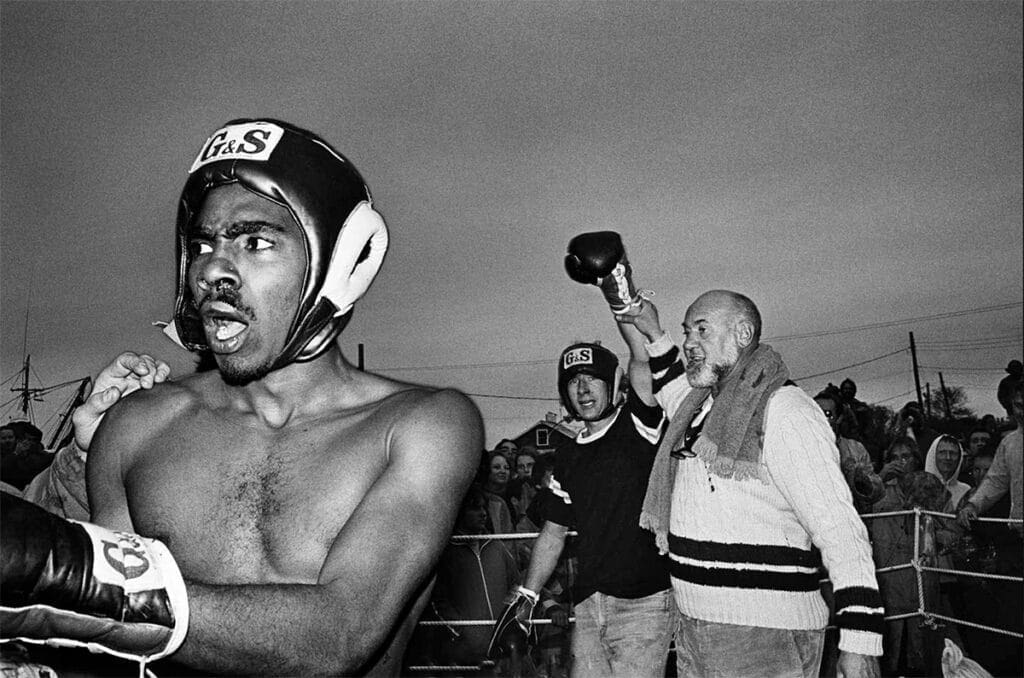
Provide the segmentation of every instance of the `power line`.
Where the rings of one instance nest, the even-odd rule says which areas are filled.
[[[995,311],[1024,306],[1024,302],[1014,302],[1005,304],[990,306],[905,319],[867,324],[843,329],[831,330],[825,330],[816,332],[778,336],[767,338],[764,341],[775,341],[818,337],[834,335],[866,330],[891,327],[919,322],[935,320]]]
[[[874,323],[833,330],[824,330],[815,332],[768,337],[763,341],[776,341],[829,336],[872,329],[891,327],[913,323],[1003,310],[1024,306],[1024,302],[1009,303],[904,319]],[[375,372],[384,373],[407,371],[428,371],[511,367],[524,366],[543,366],[552,365],[555,361],[549,358],[536,360],[502,361],[456,364],[450,363],[435,365],[411,365],[395,367],[367,367]],[[927,346],[943,346],[945,342],[922,342]],[[954,346],[959,347],[971,340],[964,342],[956,342]],[[999,337],[992,340],[1004,341],[1004,337]],[[1019,335],[1007,335],[1007,340]],[[626,353],[615,353],[621,357]]]
[[[5,380],[0,383],[0,387],[4,386],[21,376],[21,371],[15,373]]]
[[[997,344],[1019,342],[1024,336],[1020,332],[1012,334],[997,336],[938,340],[925,340],[916,342],[918,346],[927,346],[931,347],[946,346],[987,346]]]
[[[980,349],[1010,347],[1016,345],[1020,345],[1021,339],[1012,339],[1008,340],[986,342],[962,343],[956,343],[952,342],[944,343],[927,343],[917,345],[924,350],[948,350],[953,349],[957,350],[964,349]]]
[[[465,369],[489,368],[523,366],[550,365],[556,364],[557,360],[546,359],[544,360],[516,361],[504,361],[485,363],[451,364],[424,366],[410,366],[381,368],[367,367],[374,372],[385,373],[399,371],[419,371],[442,370]]]
[[[925,370],[925,369],[930,370],[950,372],[1001,372],[1006,371],[1002,368],[966,368],[946,367],[942,367],[920,366],[920,369]]]
[[[874,404],[878,405],[887,402],[910,395],[917,393],[915,390],[905,392],[880,400],[874,402]]]
[[[903,348],[892,352],[849,365],[816,374],[794,377],[794,380],[810,379],[831,374],[849,369],[887,358],[910,350],[907,348]]]
[[[801,380],[814,378],[842,371],[874,362],[908,351],[910,349],[902,348],[895,351],[855,363],[817,374],[794,377],[794,380]],[[470,396],[489,398],[519,400],[529,400],[558,401],[560,398],[550,397],[520,396],[514,396],[490,394],[466,393]]]

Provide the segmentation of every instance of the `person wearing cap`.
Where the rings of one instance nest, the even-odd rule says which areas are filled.
[[[514,603],[536,604],[540,591],[555,570],[570,529],[576,530],[577,575],[572,596],[576,619],[571,638],[572,676],[662,676],[671,637],[671,600],[666,559],[658,555],[651,535],[639,528],[639,511],[664,416],[651,395],[650,381],[635,380],[631,364],[629,385],[623,398],[617,392],[620,379],[618,360],[612,351],[596,343],[576,343],[563,350],[558,363],[558,383],[560,398],[569,415],[584,425],[574,441],[556,452],[555,467],[549,490],[559,499],[548,503],[540,533],[533,546],[529,566]]]
[[[356,674],[397,675],[406,643],[429,596],[433,569],[451,532],[462,497],[472,480],[483,441],[480,414],[464,394],[398,382],[356,369],[345,359],[336,340],[381,265],[387,246],[387,230],[360,175],[348,160],[315,134],[277,120],[232,121],[209,137],[193,163],[181,195],[177,223],[178,281],[173,320],[166,331],[186,348],[213,357],[217,368],[142,388],[115,403],[99,402],[105,414],[88,447],[87,477],[92,523],[70,522],[4,493],[0,622],[3,638],[91,649],[144,664],[167,657],[169,673],[272,675]]]
[[[639,527],[640,510],[656,449],[665,418],[655,399],[643,344],[634,334],[627,335],[620,324],[619,329],[629,346],[628,385],[620,395],[621,370],[615,353],[596,342],[573,343],[559,355],[557,383],[560,399],[569,416],[584,424],[574,441],[556,451],[555,470],[548,489],[559,499],[548,502],[523,584],[496,626],[494,642],[500,642],[502,633],[516,626],[508,623],[514,618],[526,626],[539,592],[551,575],[566,544],[567,532],[574,528],[578,569],[572,596],[576,621],[571,633],[572,676],[663,676],[674,622],[667,558],[658,554],[652,535]],[[597,238],[583,237],[570,248],[582,256],[598,256],[607,246],[615,247],[615,238],[603,234]]]
[[[1024,380],[1024,364],[1019,360],[1010,360],[1005,369],[1007,376],[1003,377],[1000,381],[997,388],[997,400],[1004,407],[1008,421],[1013,422],[1014,418],[1012,403],[1012,392],[1015,384]]]

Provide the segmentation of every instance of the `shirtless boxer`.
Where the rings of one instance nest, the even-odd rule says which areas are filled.
[[[141,390],[111,408],[92,441],[87,467],[93,521],[108,529],[136,533],[166,545],[182,575],[187,596],[187,634],[172,660],[206,673],[283,674],[397,674],[404,648],[429,594],[430,573],[450,533],[461,498],[472,479],[483,442],[480,414],[463,394],[397,382],[357,370],[346,361],[334,340],[379,268],[386,246],[386,230],[356,169],[317,137],[277,121],[243,121],[228,125],[208,139],[192,167],[182,195],[178,219],[179,280],[173,329],[186,348],[212,351],[219,369]]]

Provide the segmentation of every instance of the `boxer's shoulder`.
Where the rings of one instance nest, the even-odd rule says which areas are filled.
[[[115,441],[123,449],[130,449],[134,443],[140,443],[176,422],[195,414],[202,406],[202,396],[187,380],[157,384],[151,389],[138,390],[122,398],[106,414],[98,430],[99,441]]]
[[[202,402],[202,390],[194,377],[189,377],[184,379],[157,384],[151,389],[138,390],[122,398],[111,410],[111,415],[130,416],[158,416],[162,418],[177,415],[183,410],[200,407]]]
[[[465,430],[468,426],[471,430],[480,420],[479,411],[467,395],[457,390],[450,388],[439,388],[408,384],[405,388],[397,390],[381,402],[381,407],[390,409],[397,413],[402,425],[416,428]]]
[[[413,425],[420,423],[431,423],[436,426],[451,423],[457,425],[471,423],[479,418],[479,411],[467,395],[457,390],[450,388],[442,388],[400,381],[369,374],[359,390],[363,394],[357,397],[362,406],[371,408],[385,414],[392,414],[400,420]]]
[[[416,457],[426,454],[436,455],[455,465],[470,464],[475,466],[484,443],[482,420],[478,409],[466,395],[456,390],[417,387],[392,396],[390,405],[397,413],[391,437],[389,457],[407,452]]]

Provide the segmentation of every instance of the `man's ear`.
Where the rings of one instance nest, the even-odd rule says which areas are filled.
[[[745,319],[737,320],[734,328],[736,333],[738,343],[741,348],[746,348],[750,346],[753,341],[754,333],[754,328],[753,323]]]

